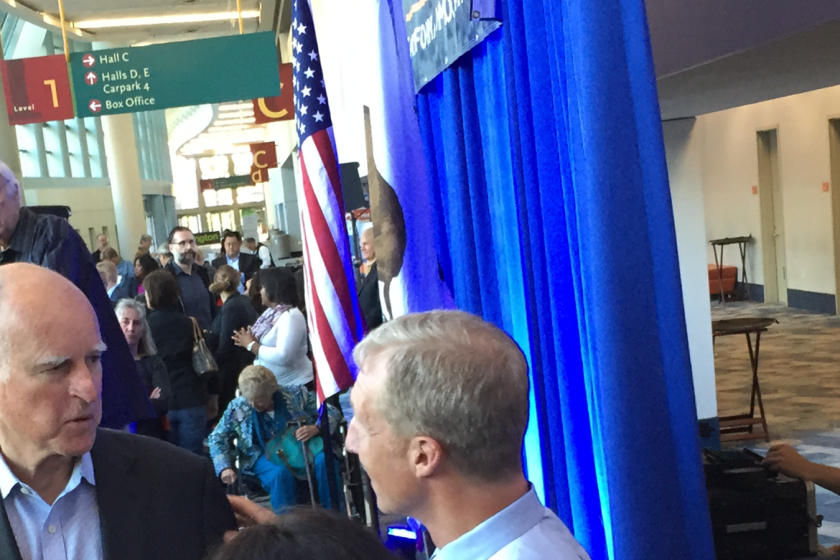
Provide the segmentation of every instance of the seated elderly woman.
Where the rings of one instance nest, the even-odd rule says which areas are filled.
[[[240,396],[229,404],[221,420],[209,437],[210,453],[217,473],[225,484],[233,484],[238,477],[234,467],[237,461],[241,473],[257,477],[261,485],[270,495],[271,505],[276,512],[294,504],[298,478],[305,478],[305,471],[293,456],[300,447],[300,442],[305,442],[313,456],[312,463],[319,501],[323,507],[331,507],[322,442],[318,437],[321,431],[317,425],[318,410],[314,394],[301,388],[290,391],[279,386],[271,371],[261,366],[248,366],[241,372],[239,379]],[[328,407],[332,427],[338,427],[341,415],[334,408]],[[303,426],[295,427],[295,421],[303,422]],[[277,449],[285,449],[287,453],[278,453]],[[285,442],[287,447],[280,448],[281,442]]]

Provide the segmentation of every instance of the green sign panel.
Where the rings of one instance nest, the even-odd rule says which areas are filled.
[[[221,242],[221,234],[218,232],[211,232],[207,233],[198,233],[194,235],[196,242],[196,244],[200,246],[205,245],[209,245],[219,243]]]
[[[137,47],[73,53],[70,58],[70,68],[78,117],[86,117],[164,109],[173,107],[246,100],[280,95],[277,53],[273,33],[266,32]]]
[[[216,190],[237,188],[247,186],[253,186],[254,182],[250,175],[244,175],[242,176],[234,176],[226,178],[213,179],[213,189]]]

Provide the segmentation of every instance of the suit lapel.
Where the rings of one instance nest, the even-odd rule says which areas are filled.
[[[105,430],[99,430],[91,455],[94,467],[104,560],[142,560],[146,557],[144,543],[144,532],[146,512],[144,494],[136,483],[135,463],[137,459]]]
[[[20,552],[6,512],[5,506],[0,500],[0,558],[7,560],[22,560]]]

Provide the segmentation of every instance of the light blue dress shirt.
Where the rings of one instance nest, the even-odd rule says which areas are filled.
[[[77,463],[64,490],[50,507],[32,488],[20,482],[0,454],[0,491],[13,533],[23,560],[103,560],[99,512],[96,497],[94,471],[90,454],[85,454]]]
[[[238,271],[240,270],[240,259],[238,254],[236,259],[231,259],[228,255],[227,260],[227,264],[233,268]],[[239,293],[244,295],[245,291],[245,280],[244,273],[240,273],[240,278]]]
[[[497,514],[462,536],[435,552],[433,560],[590,560],[588,555],[557,516],[541,504],[535,492],[532,488],[527,494]]]

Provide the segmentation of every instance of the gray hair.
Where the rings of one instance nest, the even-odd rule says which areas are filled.
[[[137,312],[143,325],[144,331],[144,335],[141,339],[138,346],[138,356],[143,357],[157,355],[157,349],[152,336],[147,319],[146,307],[141,303],[134,299],[122,299],[116,304],[115,313],[118,319],[121,318],[123,312],[127,309],[132,309]]]
[[[0,161],[0,177],[3,177],[4,183],[1,187],[5,187],[7,197],[14,196],[18,198],[20,197],[20,183],[15,175],[5,162]]]
[[[268,397],[272,395],[280,388],[276,378],[272,372],[263,366],[252,365],[243,369],[238,379],[238,386],[243,397],[250,401],[251,400],[260,397]]]
[[[527,362],[517,344],[500,329],[476,316],[458,311],[435,311],[426,313],[406,315],[385,324],[368,335],[354,350],[355,363],[361,368],[370,367],[371,360],[385,360],[387,374],[376,407],[397,434],[406,439],[426,434],[441,444],[455,468],[463,475],[491,482],[503,480],[520,472],[522,443],[529,416],[529,383]]]
[[[153,239],[151,235],[147,234],[142,234],[140,237],[140,243],[147,242],[145,241],[151,242],[154,240]]]

